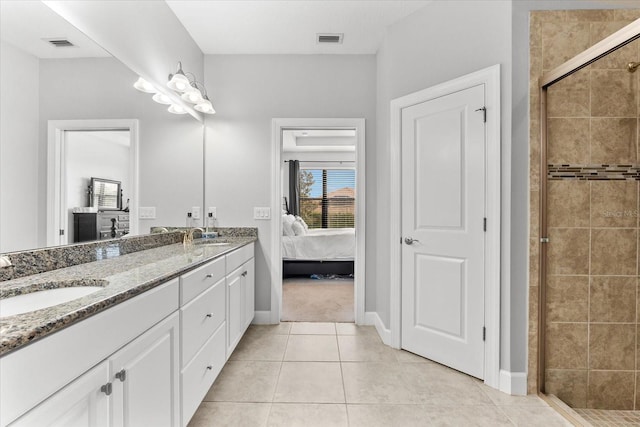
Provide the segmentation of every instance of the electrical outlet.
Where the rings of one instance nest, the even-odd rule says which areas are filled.
[[[271,217],[270,208],[268,207],[254,207],[254,219],[259,220],[269,220]]]
[[[138,210],[138,215],[139,219],[156,219],[156,208],[154,207],[139,207]]]
[[[195,219],[200,219],[200,207],[193,206],[191,210],[192,214],[192,218]]]
[[[208,209],[208,213],[211,213],[214,220],[217,219],[217,211],[216,207],[209,207]]]

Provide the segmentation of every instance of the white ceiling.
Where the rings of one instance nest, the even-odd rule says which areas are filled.
[[[356,133],[354,129],[308,129],[304,130],[287,130],[283,131],[283,152],[355,152]]]
[[[292,0],[288,1],[276,0],[166,0],[169,6],[205,54],[375,54],[384,37],[385,28],[430,3],[430,1],[402,0],[369,1],[365,0]],[[344,33],[343,44],[316,44],[316,33]]]
[[[1,0],[0,5],[0,39],[39,58],[71,58],[94,57],[107,57],[111,55],[41,2],[28,0],[16,1]],[[66,39],[73,43],[74,47],[56,47],[42,39],[51,39],[58,38]]]

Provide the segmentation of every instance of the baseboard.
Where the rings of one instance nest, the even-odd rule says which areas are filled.
[[[499,389],[503,392],[512,395],[527,395],[527,376],[526,372],[512,372],[504,370],[500,370],[500,382]]]
[[[272,324],[271,317],[271,311],[255,311],[254,316],[254,320],[253,318],[252,324]]]
[[[391,345],[391,331],[385,327],[377,312],[365,312],[365,324],[370,325],[374,325],[378,333],[384,344]]]

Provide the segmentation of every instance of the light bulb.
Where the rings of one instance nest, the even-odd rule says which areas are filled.
[[[168,105],[172,104],[172,102],[170,98],[166,95],[158,92],[152,97],[153,100],[158,103]]]
[[[183,106],[175,104],[172,104],[168,109],[169,112],[173,114],[186,114],[187,112]]]
[[[191,87],[191,90],[189,90],[185,91],[182,95],[182,99],[193,104],[197,104],[203,101],[203,98],[201,92],[196,88]]]
[[[207,114],[215,114],[215,111],[213,107],[211,102],[206,98],[205,98],[193,108],[196,109],[194,110]]]
[[[183,92],[187,90],[191,87],[188,79],[183,73],[178,72],[172,76],[167,85],[171,89],[179,92]]]
[[[141,77],[140,76],[136,82],[135,82],[133,86],[138,90],[147,93],[156,93],[157,91],[153,85],[145,80]]]

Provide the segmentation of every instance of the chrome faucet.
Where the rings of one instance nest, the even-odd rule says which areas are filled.
[[[196,227],[186,230],[183,239],[183,245],[188,246],[186,245],[190,245],[193,243],[194,235],[195,231],[199,231],[201,235],[205,232],[204,229],[197,227]]]

